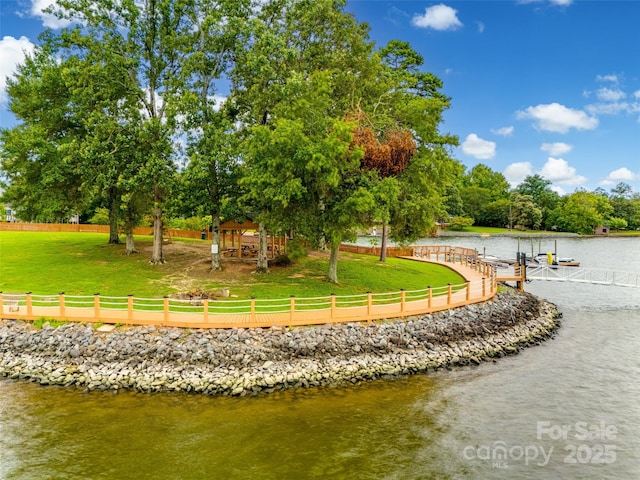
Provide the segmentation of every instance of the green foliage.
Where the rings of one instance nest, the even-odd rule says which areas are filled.
[[[605,220],[609,218],[613,212],[613,208],[609,202],[607,197],[593,193],[584,191],[577,191],[566,197],[562,205],[554,210],[550,215],[550,219],[559,230],[584,234],[593,234],[596,227],[603,224]]]
[[[291,265],[292,261],[289,255],[283,254],[281,254],[274,258],[275,259],[270,259],[268,262],[269,267],[287,267]]]
[[[626,220],[622,218],[616,217],[611,217],[608,222],[609,225],[611,229],[618,230],[625,229],[629,226]]]
[[[167,222],[169,228],[173,228],[177,229],[188,230],[201,231],[202,229],[207,227],[210,223],[207,219],[199,217],[191,217],[187,218],[175,218],[171,219]]]
[[[99,225],[109,225],[109,210],[106,208],[97,208],[93,216],[89,219],[89,223]]]
[[[448,225],[448,229],[455,231],[461,231],[467,227],[473,226],[474,221],[472,218],[468,217],[456,216],[450,220]]]
[[[302,237],[297,237],[292,239],[287,242],[287,255],[291,261],[295,262],[304,257],[308,256],[308,251],[304,241]]]
[[[44,317],[40,317],[32,322],[33,327],[37,329],[42,329],[45,325],[53,328],[57,328],[64,325],[70,323],[66,321],[62,321]]]

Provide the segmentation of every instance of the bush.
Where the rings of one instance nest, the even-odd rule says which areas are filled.
[[[288,256],[292,262],[294,262],[303,257],[307,256],[307,249],[302,239],[298,238],[294,238],[287,243],[287,248]]]
[[[109,225],[109,212],[107,208],[98,208],[95,212],[93,216],[89,219],[89,223],[99,225]]]
[[[467,227],[472,226],[474,222],[473,218],[466,217],[456,216],[449,222],[448,229],[455,231],[460,231]]]
[[[286,255],[282,254],[283,255],[279,255],[273,259],[270,259],[268,262],[269,267],[275,266],[282,267],[287,267],[291,265],[292,261],[289,257],[290,256]]]

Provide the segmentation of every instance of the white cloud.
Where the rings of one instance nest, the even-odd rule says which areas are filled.
[[[507,126],[509,127],[504,127],[497,129],[492,129],[491,132],[497,135],[508,137],[512,135],[514,131],[514,127],[512,126]]]
[[[573,146],[565,143],[559,142],[553,143],[543,143],[541,147],[541,151],[546,151],[549,155],[556,156],[562,155],[569,152],[573,149]]]
[[[496,143],[479,138],[477,135],[472,133],[468,135],[462,145],[462,149],[465,154],[472,156],[478,159],[490,159],[495,156],[496,148]]]
[[[630,114],[640,112],[640,104],[636,103],[620,102],[614,102],[612,103],[602,103],[592,104],[585,106],[585,110],[592,114],[605,115],[616,115],[622,112],[628,113]]]
[[[42,20],[43,26],[54,29],[64,28],[72,24],[71,20],[61,19],[50,13],[44,13],[44,10],[51,6],[56,4],[58,0],[32,0],[32,4],[30,12],[31,15]]]
[[[574,0],[549,0],[549,3],[553,5],[560,6],[568,6],[572,4]],[[536,3],[542,3],[543,0],[517,0],[517,3],[523,4]]]
[[[480,21],[476,21],[477,29],[477,30],[479,33],[483,33],[485,29],[485,25],[484,23]]]
[[[566,133],[572,128],[579,130],[594,130],[598,125],[598,119],[587,115],[584,111],[576,110],[569,108],[557,103],[543,104],[529,107],[526,110],[517,112],[517,117],[521,119],[531,119],[535,121],[535,127],[541,130],[562,133]]]
[[[5,36],[0,41],[0,103],[3,103],[7,100],[6,95],[6,78],[12,76],[15,72],[17,65],[23,62],[26,55],[34,51],[35,45],[26,37],[22,36],[18,39],[10,36]]]
[[[638,90],[633,93],[634,98],[640,100],[640,90]]]
[[[610,89],[605,87],[598,90],[596,94],[599,100],[607,102],[616,102],[626,97],[626,94],[617,88],[615,89]]]
[[[508,165],[503,173],[505,177],[510,184],[512,188],[517,186],[528,176],[532,175],[533,172],[531,162],[519,162]]]
[[[587,178],[576,173],[576,169],[572,167],[563,159],[559,158],[549,157],[547,161],[539,173],[542,176],[553,183],[564,185],[579,185],[586,182]]]
[[[640,173],[634,173],[626,167],[622,167],[609,173],[609,174],[604,180],[599,183],[602,185],[615,185],[621,182],[631,182],[640,181]]]
[[[618,76],[614,74],[610,74],[606,75],[597,75],[596,77],[596,81],[601,82],[610,82],[617,83],[618,81]]]
[[[422,28],[431,28],[438,31],[455,30],[463,26],[457,17],[457,10],[443,4],[439,4],[431,7],[426,8],[424,15],[415,14],[412,20],[412,25]]]

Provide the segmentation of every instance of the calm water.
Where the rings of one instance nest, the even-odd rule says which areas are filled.
[[[563,313],[563,325],[556,338],[516,356],[475,367],[382,381],[346,388],[298,390],[251,398],[217,398],[188,395],[150,395],[83,391],[0,380],[0,479],[293,479],[316,478],[347,479],[425,479],[429,478],[518,479],[628,479],[640,477],[640,289],[538,281],[527,284],[527,290],[557,303]],[[640,239],[558,239],[558,255],[576,257],[584,266],[640,272]],[[427,241],[475,247],[500,256],[515,256],[516,239],[497,238],[451,238]],[[542,251],[553,250],[553,241],[542,242]],[[522,242],[521,249],[530,253],[530,244]]]

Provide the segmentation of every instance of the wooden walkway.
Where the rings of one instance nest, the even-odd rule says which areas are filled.
[[[462,256],[451,256],[444,260],[431,259],[416,255],[401,257],[409,261],[425,261],[445,266],[457,272],[465,279],[465,283],[418,290],[347,296],[336,296],[309,298],[292,298],[275,300],[202,300],[197,303],[166,298],[160,299],[137,299],[133,297],[77,297],[61,295],[48,296],[0,294],[0,318],[31,320],[42,318],[65,321],[194,328],[226,328],[286,326],[369,321],[385,318],[396,318],[420,315],[486,301],[497,293],[497,280],[495,270],[480,264],[470,263],[469,258]]]

